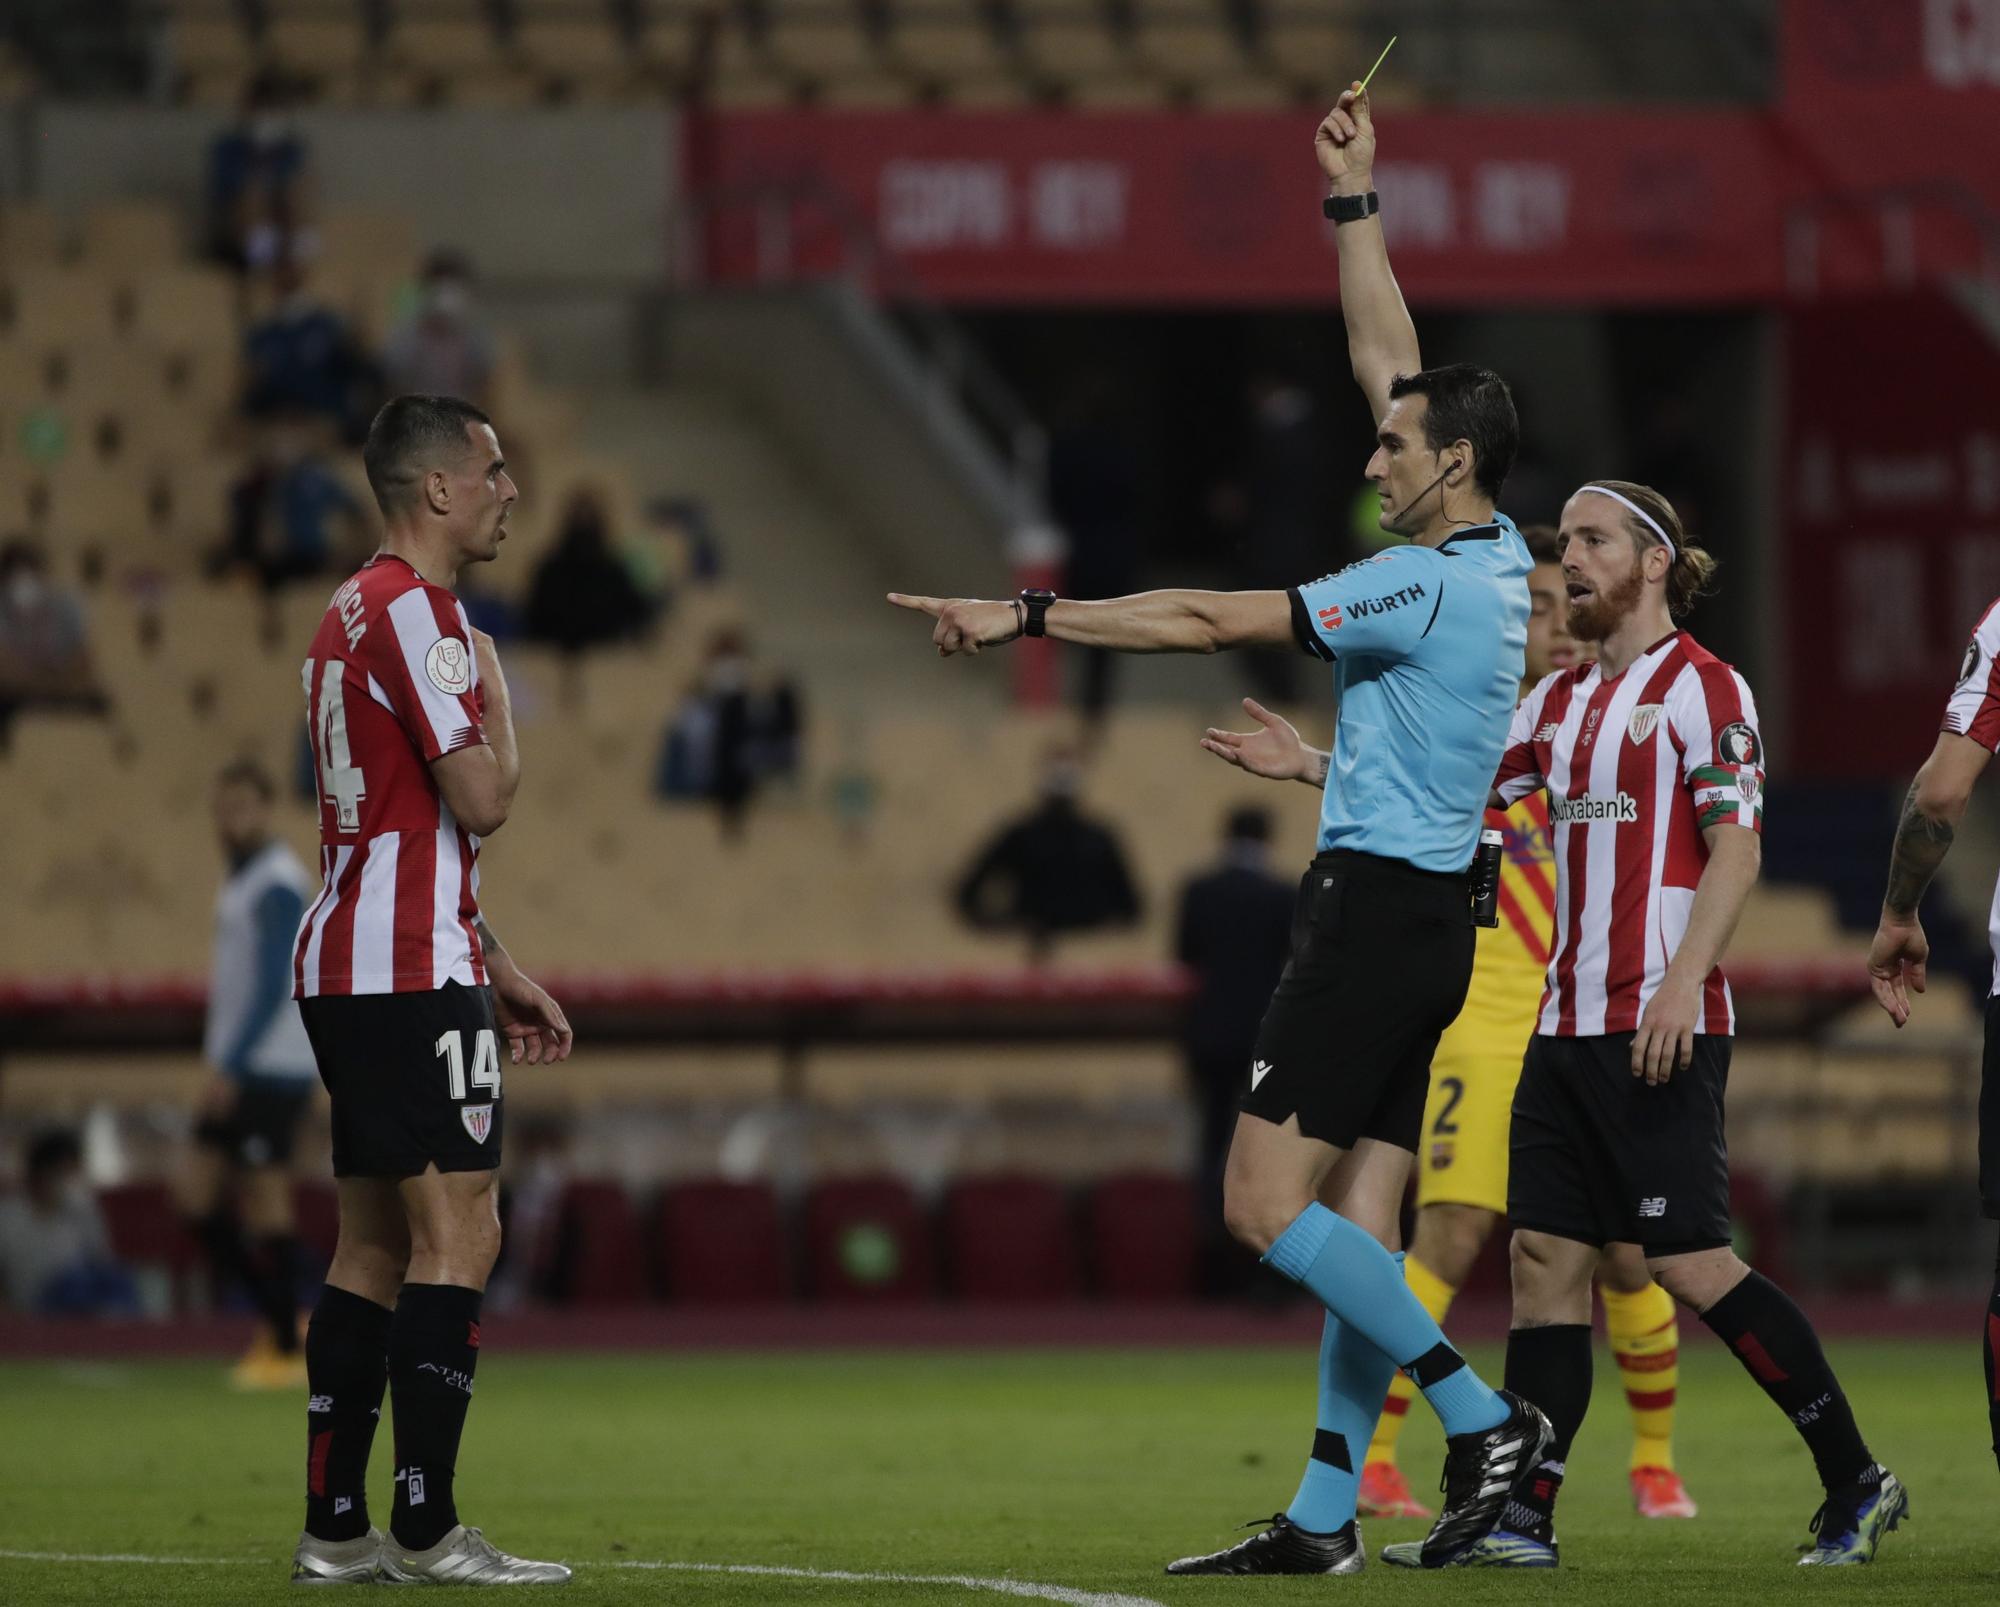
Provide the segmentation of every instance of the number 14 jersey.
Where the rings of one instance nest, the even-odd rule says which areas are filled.
[[[378,554],[334,593],[313,640],[302,674],[319,801],[323,887],[301,922],[294,951],[295,997],[431,991],[449,984],[484,985],[483,953],[476,935],[479,841],[454,820],[429,767],[439,757],[484,742],[482,695],[468,621],[458,600],[397,556]]]

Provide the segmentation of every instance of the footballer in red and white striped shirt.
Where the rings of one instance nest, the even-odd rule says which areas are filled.
[[[509,1557],[458,1521],[452,1483],[478,1352],[482,1292],[499,1250],[497,1176],[504,1122],[500,1035],[517,1063],[565,1060],[573,1039],[560,1007],[516,966],[480,916],[478,842],[506,822],[519,783],[519,762],[507,685],[490,637],[473,629],[451,589],[464,565],[496,558],[516,492],[489,419],[456,398],[404,395],[385,405],[372,424],[362,455],[386,530],[381,551],[332,595],[301,671],[320,807],[323,887],[302,921],[294,949],[294,985],[318,1070],[329,1093],[340,1234],[305,1344],[309,1391],[306,1521],[292,1560],[294,1581],[560,1582],[568,1568]],[[369,1526],[365,1474],[386,1383],[392,1380],[396,1477],[387,1537]]]
[[[1909,1507],[1900,1483],[1874,1460],[1804,1312],[1734,1254],[1724,1110],[1734,1016],[1719,960],[1760,868],[1764,771],[1755,704],[1743,679],[1676,625],[1712,577],[1713,561],[1688,539],[1669,501],[1650,488],[1618,480],[1588,483],[1565,504],[1560,533],[1572,635],[1598,645],[1597,661],[1545,678],[1516,711],[1495,788],[1506,803],[1546,788],[1556,864],[1557,929],[1540,1020],[1524,1060],[1512,1110],[1507,1214],[1515,1226],[1512,1328],[1506,1370],[1509,1386],[1544,1409],[1555,1431],[1550,1452],[1510,1500],[1492,1542],[1496,1561],[1555,1563],[1553,1511],[1570,1444],[1587,1408],[1592,1278],[1606,1243],[1638,1243],[1654,1279],[1726,1342],[1807,1444],[1825,1492],[1807,1564],[1866,1562]]]
[[[1558,880],[1555,934],[1538,1031],[1564,1035],[1635,1032],[1679,950],[1709,853],[1704,833],[1722,823],[1761,832],[1764,771],[1755,702],[1742,676],[1704,649],[1685,631],[1673,630],[1608,679],[1596,662],[1556,673],[1539,683],[1516,711],[1496,786],[1507,805],[1546,789]],[[1733,1002],[1719,965],[1701,977],[1700,1033],[1729,1034],[1734,1028]]]

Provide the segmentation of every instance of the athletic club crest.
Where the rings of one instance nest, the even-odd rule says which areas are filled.
[[[465,1129],[475,1142],[483,1144],[491,1132],[493,1107],[491,1103],[461,1106],[461,1119]]]
[[[1631,742],[1636,745],[1642,745],[1651,738],[1657,727],[1663,708],[1659,703],[1636,707],[1629,718],[1628,731]]]

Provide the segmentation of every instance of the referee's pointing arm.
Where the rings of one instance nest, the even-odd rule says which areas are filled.
[[[890,603],[930,615],[936,622],[932,638],[940,656],[977,653],[982,647],[1010,642],[1027,632],[1081,645],[1127,652],[1211,653],[1229,648],[1255,646],[1286,647],[1297,644],[1289,593],[1277,590],[1236,592],[1163,590],[1101,601],[1056,600],[1045,605],[1038,631],[1032,630],[1027,604],[1020,601],[989,601],[888,594]]]

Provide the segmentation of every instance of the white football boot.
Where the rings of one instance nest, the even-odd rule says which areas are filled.
[[[448,1532],[434,1547],[413,1552],[401,1546],[391,1533],[381,1545],[380,1579],[388,1583],[420,1583],[478,1585],[550,1584],[568,1582],[573,1571],[562,1563],[526,1560],[506,1554],[485,1539],[480,1529],[460,1524]]]
[[[295,1584],[365,1584],[375,1582],[385,1537],[379,1529],[371,1528],[366,1536],[344,1541],[326,1541],[302,1532],[293,1558],[291,1578]]]

